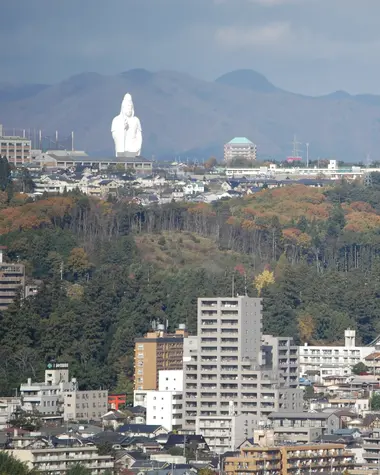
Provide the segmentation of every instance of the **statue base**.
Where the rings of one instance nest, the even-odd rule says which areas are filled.
[[[130,152],[120,152],[122,153],[118,153],[117,152],[116,157],[133,158],[137,157],[138,155],[136,153]]]

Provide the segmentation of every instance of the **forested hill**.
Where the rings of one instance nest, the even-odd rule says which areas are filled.
[[[106,387],[123,391],[131,391],[134,337],[147,331],[153,319],[168,319],[171,330],[181,323],[186,323],[192,332],[196,332],[196,300],[198,296],[231,295],[233,279],[236,293],[264,297],[264,330],[277,335],[293,335],[301,342],[338,342],[347,326],[356,328],[363,343],[369,343],[380,331],[380,188],[374,178],[372,187],[345,183],[329,189],[313,189],[298,185],[262,191],[245,199],[220,201],[212,205],[177,203],[149,208],[141,208],[126,201],[102,201],[74,194],[41,199],[35,202],[28,202],[23,195],[0,193],[0,244],[8,246],[8,259],[25,263],[28,276],[42,280],[43,286],[37,295],[22,302],[18,300],[0,316],[0,390],[9,395],[26,377],[40,378],[45,361],[52,357],[69,362],[82,387]]]

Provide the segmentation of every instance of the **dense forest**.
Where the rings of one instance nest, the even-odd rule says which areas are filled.
[[[196,299],[200,296],[243,294],[262,297],[264,304],[264,331],[279,335],[292,335],[300,342],[339,342],[346,327],[356,328],[362,342],[367,344],[380,333],[380,182],[375,175],[370,186],[343,182],[330,188],[318,189],[298,185],[265,190],[241,199],[222,200],[213,204],[171,203],[163,206],[141,207],[126,199],[102,201],[74,193],[34,200],[19,192],[0,191],[0,244],[8,247],[7,260],[25,263],[27,276],[41,281],[40,293],[27,299],[18,298],[0,317],[0,390],[2,394],[13,394],[16,387],[28,377],[41,378],[46,361],[52,358],[69,363],[82,388],[106,387],[113,390],[131,392],[134,337],[148,331],[153,320],[168,321],[171,331],[180,323],[186,323],[191,332],[196,332]]]

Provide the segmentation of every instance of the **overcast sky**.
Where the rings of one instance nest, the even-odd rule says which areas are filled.
[[[186,72],[202,79],[211,80],[226,72],[240,68],[253,69],[266,75],[275,85],[292,91],[317,95],[341,89],[354,93],[364,92],[380,94],[380,0],[54,0],[3,0],[1,8],[0,51],[0,81],[53,83],[85,71],[113,74],[135,68],[145,68],[151,70],[169,69]]]

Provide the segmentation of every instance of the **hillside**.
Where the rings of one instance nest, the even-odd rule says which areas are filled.
[[[291,141],[295,132],[301,142],[309,142],[311,158],[322,157],[332,157],[344,160],[363,160],[369,151],[373,160],[379,159],[377,152],[380,148],[380,97],[365,94],[356,96],[340,92],[321,97],[308,97],[291,93],[278,88],[257,72],[247,70],[235,71],[210,82],[197,79],[185,74],[171,71],[151,72],[139,69],[112,76],[105,76],[94,73],[83,73],[51,86],[38,85],[20,86],[0,85],[1,114],[0,121],[8,128],[42,129],[47,133],[53,133],[58,130],[64,135],[74,131],[76,148],[99,154],[108,154],[114,151],[109,127],[112,119],[119,111],[122,98],[127,91],[133,93],[136,113],[142,122],[144,139],[143,153],[147,156],[163,157],[169,155],[209,156],[214,153],[218,158],[222,157],[224,143],[235,136],[246,136],[257,143],[260,157],[273,157],[283,159],[291,153]]]
[[[24,195],[0,192],[0,244],[7,247],[7,259],[25,264],[27,276],[43,282],[37,295],[24,300],[18,299],[5,311],[0,313],[0,353],[3,364],[0,381],[3,392],[10,395],[26,377],[40,378],[47,358],[69,362],[74,376],[79,376],[84,388],[106,387],[119,392],[131,392],[134,339],[148,331],[153,321],[168,321],[170,330],[184,322],[192,333],[197,332],[197,298],[238,294],[264,298],[263,331],[276,335],[293,336],[297,342],[337,342],[347,327],[355,328],[359,339],[368,344],[380,333],[380,237],[380,178],[374,175],[372,187],[344,183],[324,189],[313,189],[298,185],[263,191],[245,198],[220,201],[214,204],[171,203],[158,207],[139,207],[126,201],[107,202],[73,193],[25,202]]]

